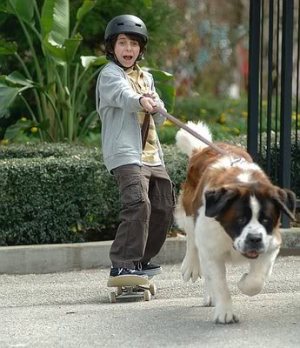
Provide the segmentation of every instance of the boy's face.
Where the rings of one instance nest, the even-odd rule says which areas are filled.
[[[114,51],[116,57],[119,63],[123,66],[127,68],[132,67],[135,63],[139,55],[140,51],[140,46],[138,41],[130,39],[129,37],[124,34],[119,34],[117,38],[117,40],[115,44]]]

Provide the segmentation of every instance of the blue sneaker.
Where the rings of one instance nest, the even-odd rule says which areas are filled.
[[[135,287],[138,285],[144,285],[149,286],[149,279],[146,273],[145,272],[133,269],[112,267],[110,271],[110,275],[108,279],[107,286],[110,287],[119,287],[117,288],[129,286],[130,287]]]
[[[135,269],[123,268],[111,267],[110,273],[110,277],[118,277],[131,275],[132,276],[137,276],[148,277],[148,275],[144,272],[140,270]]]
[[[152,277],[161,273],[162,271],[162,270],[161,266],[150,262],[144,263],[143,262],[139,262],[136,267],[136,269],[145,273],[148,277]]]

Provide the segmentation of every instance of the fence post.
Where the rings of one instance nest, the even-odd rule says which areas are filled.
[[[248,107],[247,141],[247,147],[248,151],[255,161],[257,159],[258,149],[258,136],[259,114],[259,68],[260,46],[261,34],[260,36],[261,27],[260,23],[261,19],[261,0],[250,0],[250,12],[249,16],[250,20],[249,45],[249,72]]]
[[[283,7],[282,22],[282,44],[281,89],[280,124],[280,138],[279,173],[278,177],[280,186],[286,188],[290,188],[291,170],[291,124],[292,102],[292,80],[293,58],[293,18],[294,0],[282,0]],[[289,227],[289,219],[285,216],[282,217],[282,227]]]

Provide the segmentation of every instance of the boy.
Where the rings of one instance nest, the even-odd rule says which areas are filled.
[[[156,92],[151,74],[141,70],[137,63],[142,58],[148,39],[147,29],[143,21],[138,17],[131,15],[123,15],[113,18],[107,25],[105,33],[105,42],[106,56],[110,61],[102,70],[99,75],[96,88],[96,98],[97,110],[100,116],[102,124],[102,147],[104,162],[109,172],[113,174],[118,185],[121,203],[120,224],[110,250],[110,257],[112,264],[109,277],[120,277],[128,275],[145,276],[151,277],[161,272],[161,267],[150,262],[151,258],[159,252],[165,240],[167,232],[171,225],[175,202],[172,183],[165,169],[162,151],[156,131],[156,126],[163,123],[164,117],[157,112],[157,107],[163,107],[163,103]]]

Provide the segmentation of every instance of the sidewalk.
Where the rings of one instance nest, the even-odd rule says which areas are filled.
[[[37,274],[44,273],[63,272],[84,269],[90,269],[110,266],[109,251],[111,241],[99,242],[68,244],[40,245],[28,246],[0,247],[0,274],[28,274],[33,273]],[[162,264],[172,264],[179,263],[183,260],[185,253],[185,237],[177,237],[173,238],[168,238],[159,254],[154,260]],[[281,250],[281,255],[300,255],[300,228],[295,228],[291,229],[282,229],[282,234],[283,242]]]
[[[212,322],[213,308],[202,306],[203,296],[202,281],[184,283],[180,273],[180,263],[163,265],[163,272],[153,279],[158,288],[157,294],[150,302],[134,301],[111,304],[108,299],[108,293],[111,289],[106,287],[109,269],[105,268],[48,274],[0,275],[0,348],[24,347],[29,348],[117,348],[157,348],[161,347],[172,348],[237,348],[244,347],[267,348],[300,348],[300,300],[299,283],[300,256],[277,257],[272,275],[261,293],[253,297],[249,297],[240,293],[236,285],[242,274],[248,269],[244,266],[228,267],[227,277],[232,296],[235,313],[239,316],[240,323],[231,325],[217,325]]]

